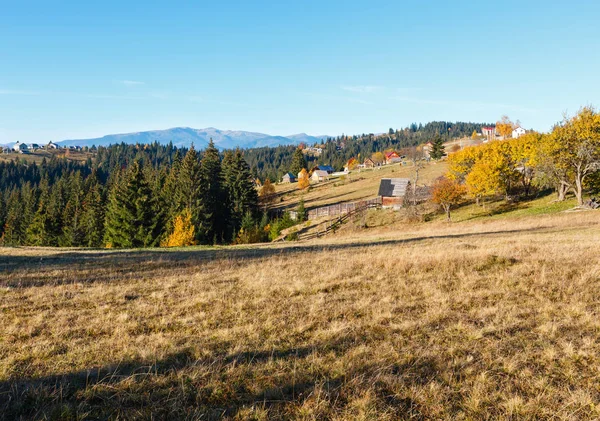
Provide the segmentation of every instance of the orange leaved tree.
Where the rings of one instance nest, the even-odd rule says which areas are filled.
[[[463,200],[466,190],[464,186],[456,181],[445,177],[441,177],[433,184],[432,201],[443,208],[447,216],[447,220],[451,221],[450,211],[452,206],[459,204]]]
[[[298,188],[301,189],[305,189],[309,187],[310,185],[310,181],[308,173],[304,167],[300,172],[298,176]]]

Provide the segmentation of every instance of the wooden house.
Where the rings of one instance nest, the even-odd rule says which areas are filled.
[[[385,160],[386,164],[391,164],[399,162],[403,161],[402,160],[400,156],[399,156],[397,152],[393,151],[385,154]]]
[[[330,175],[326,172],[328,171],[320,170],[314,170],[311,177],[312,181],[316,182],[320,182],[327,181]]]
[[[374,168],[375,166],[375,165],[374,161],[370,158],[366,158],[363,163],[364,168]]]
[[[385,178],[380,180],[380,183],[378,195],[382,198],[382,207],[398,209],[403,205],[405,197],[410,187],[410,180],[407,178]]]
[[[297,181],[296,176],[293,174],[289,172],[285,174],[284,175],[282,178],[282,183],[292,183]]]

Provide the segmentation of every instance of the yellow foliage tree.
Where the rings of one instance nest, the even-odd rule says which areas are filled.
[[[459,204],[462,201],[466,191],[465,187],[454,180],[444,177],[440,177],[434,184],[432,188],[432,201],[442,207],[446,214],[448,222],[451,220],[450,211],[452,206]]]
[[[275,188],[268,177],[264,183],[260,190],[259,195],[259,200],[262,205],[266,208],[274,201],[276,196],[276,192]]]
[[[477,132],[475,129],[472,133],[471,138],[471,139],[475,140],[478,137]]]
[[[512,132],[514,129],[515,125],[510,119],[508,116],[505,115],[501,117],[501,120],[496,123],[496,129],[500,135],[504,137],[505,139],[510,137],[512,136]]]
[[[494,167],[488,162],[482,160],[475,163],[473,167],[466,177],[466,186],[469,193],[474,197],[475,197],[478,203],[480,199],[496,194],[500,188],[500,178],[498,173]]]
[[[195,228],[191,221],[191,214],[190,210],[186,208],[183,212],[175,217],[173,224],[173,231],[161,245],[164,247],[181,247],[190,246],[195,244]]]
[[[309,187],[310,185],[310,181],[309,176],[307,171],[303,168],[300,172],[298,176],[298,188],[301,189],[305,189]]]
[[[372,161],[376,164],[381,164],[385,161],[385,157],[383,153],[381,152],[374,152],[371,157]]]
[[[550,152],[554,165],[562,175],[561,183],[565,185],[567,189],[573,191],[579,205],[583,205],[583,189],[585,181],[600,171],[600,115],[593,107],[584,107],[572,118],[565,117],[562,123],[555,127],[550,136]]]

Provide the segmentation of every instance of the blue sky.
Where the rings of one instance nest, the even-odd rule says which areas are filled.
[[[584,1],[415,1],[180,2],[113,1],[93,2],[19,2],[0,0],[0,143],[94,137],[106,134],[185,126],[258,131],[282,135],[297,133],[324,134],[379,132],[417,122],[436,120],[492,122],[507,114],[527,127],[546,131],[566,112],[572,113],[585,104],[600,105],[600,2]]]

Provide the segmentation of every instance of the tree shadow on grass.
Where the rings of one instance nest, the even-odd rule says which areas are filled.
[[[479,238],[501,235],[511,235],[529,232],[547,231],[549,227],[537,227],[535,228],[424,236],[408,238],[334,244],[306,244],[308,243],[257,245],[250,247],[224,247],[190,248],[174,250],[162,249],[153,249],[110,251],[70,251],[62,252],[58,249],[55,255],[37,257],[18,255],[0,255],[0,287],[26,287],[74,283],[117,282],[153,276],[153,271],[199,267],[208,262],[218,260],[233,260],[238,261],[268,258],[274,256],[284,256],[289,254],[347,250],[381,246],[399,246],[415,244],[426,241],[450,239]]]
[[[169,355],[158,361],[145,361],[135,360],[42,378],[24,378],[0,382],[0,419],[90,418],[95,419],[133,418],[174,419],[188,418],[217,419],[235,416],[242,408],[261,407],[269,411],[270,416],[280,418],[293,407],[301,405],[318,390],[322,400],[330,407],[343,407],[351,395],[358,396],[367,390],[373,391],[379,400],[399,417],[408,413],[420,418],[418,405],[406,396],[398,396],[382,378],[387,376],[398,386],[407,390],[414,386],[423,386],[433,381],[439,381],[440,368],[434,358],[422,358],[400,363],[382,364],[364,363],[347,371],[313,371],[308,368],[311,356],[341,358],[355,347],[369,342],[368,335],[356,334],[336,337],[301,347],[250,351],[228,354],[224,349],[213,349],[210,357],[196,359],[192,350],[185,350]],[[259,380],[269,367],[278,367],[272,378]],[[296,372],[296,366],[305,368]],[[281,375],[282,370],[289,375]]]

